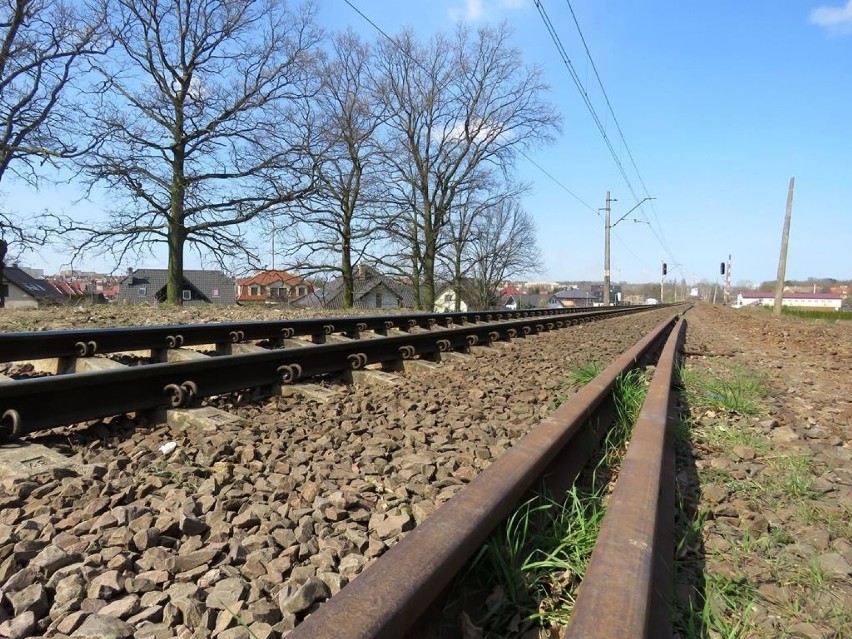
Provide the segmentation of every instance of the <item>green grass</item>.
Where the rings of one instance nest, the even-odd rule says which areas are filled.
[[[530,629],[560,627],[567,623],[574,604],[575,594],[587,567],[605,511],[605,498],[644,399],[647,387],[643,371],[637,369],[618,378],[614,390],[616,417],[588,471],[567,493],[562,501],[555,500],[541,491],[520,505],[506,521],[493,532],[455,585],[449,606],[463,608],[464,623],[481,629],[484,637],[517,636]],[[600,372],[599,366],[589,365],[572,370],[568,381],[575,387],[587,383]],[[444,617],[451,616],[448,608]]]
[[[841,309],[840,311],[826,310],[813,310],[804,308],[782,307],[782,314],[799,318],[813,320],[834,320],[838,321],[843,320],[852,320],[852,311]]]
[[[738,366],[727,367],[715,374],[699,371],[681,366],[679,373],[684,389],[685,398],[693,409],[704,410],[714,410],[748,416],[760,415],[763,411],[761,399],[768,395],[768,389],[762,375]]]
[[[592,363],[586,364],[572,368],[569,372],[568,380],[571,386],[578,388],[586,384],[599,375],[602,369],[599,364]]]

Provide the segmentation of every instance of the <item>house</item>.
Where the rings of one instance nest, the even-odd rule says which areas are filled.
[[[354,270],[353,307],[358,308],[414,308],[414,297],[412,288],[381,273],[371,266],[360,264]],[[295,306],[310,308],[322,308],[335,309],[343,307],[343,277],[338,277],[330,281],[322,288],[294,301]]]
[[[833,293],[812,293],[784,292],[782,298],[782,307],[793,307],[823,310],[840,310],[843,299],[842,295]],[[774,307],[775,293],[765,291],[746,291],[738,294],[737,298],[736,307],[753,306]]]
[[[590,287],[590,293],[594,300],[595,305],[603,305],[604,289],[604,284],[592,284]],[[610,304],[616,304],[622,302],[622,288],[620,284],[610,284]]]
[[[184,270],[181,291],[181,299],[184,304],[203,304],[207,303],[229,305],[235,303],[235,288],[233,279],[227,276],[222,271]],[[166,281],[167,271],[163,269],[131,269],[119,283],[118,301],[126,303],[154,303],[166,301]]]
[[[236,300],[240,302],[290,303],[313,292],[313,285],[299,275],[280,270],[263,270],[250,277],[237,280]]]
[[[585,292],[578,289],[567,289],[560,292],[556,293],[549,297],[548,302],[548,308],[581,307],[592,307],[597,299],[590,293]]]
[[[458,287],[452,284],[448,284],[442,287],[436,297],[434,308],[435,312],[456,312],[456,300],[457,288],[461,299],[459,306],[460,312],[465,312],[477,310],[484,310],[481,303],[482,297],[481,293],[475,280],[468,278],[462,278]]]
[[[35,308],[46,305],[63,303],[66,299],[44,279],[33,277],[22,268],[15,266],[8,266],[3,269],[3,279],[2,284],[6,288],[5,303],[6,308]]]
[[[507,295],[503,299],[503,306],[508,309],[514,310],[518,310],[538,308],[543,308],[547,307],[551,296],[538,294],[526,294],[519,293]]]

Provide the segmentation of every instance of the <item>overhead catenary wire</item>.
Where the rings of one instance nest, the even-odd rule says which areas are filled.
[[[636,201],[640,200],[626,171],[587,92],[584,87],[549,17],[540,0],[533,0],[561,57],[597,127],[625,183]],[[397,41],[361,10],[350,0],[343,0],[346,4],[379,33],[401,51],[415,64],[424,69],[422,62],[413,57],[396,42]],[[519,153],[541,172],[581,204],[600,218],[600,212],[577,195],[520,149]],[[640,212],[648,224],[655,238],[669,257],[672,262],[677,262],[661,233],[661,227],[654,211],[654,216],[660,231],[656,230],[640,207]],[[646,193],[647,189],[639,173],[632,155],[628,149],[632,164]],[[587,46],[587,52],[597,78],[602,88],[602,83]],[[625,148],[627,144],[617,120],[616,125]],[[607,96],[607,103],[615,121],[616,117]],[[634,251],[630,250],[631,254],[638,258]],[[581,33],[581,37],[585,46],[585,40]]]
[[[401,51],[416,65],[425,70],[425,68],[421,61],[410,55],[404,48],[400,47],[396,40],[385,31],[373,20],[362,11],[350,0],[343,0],[347,5],[384,37]],[[560,181],[536,162],[524,151],[519,149],[518,152],[534,166],[582,205],[600,218],[599,211],[586,202],[567,187]],[[460,99],[460,96],[454,95],[455,98]]]
[[[574,66],[551,19],[541,0],[534,0],[535,5],[564,65],[568,70],[570,76],[608,149],[617,168],[635,201],[639,203],[640,199],[614,147],[597,111]],[[646,197],[650,198],[650,193],[640,171],[627,141],[605,88],[575,12],[570,0],[566,0],[569,10],[590,64],[622,143]],[[652,213],[656,227],[641,208],[639,212],[648,224],[653,234],[663,250],[673,262],[677,261],[668,245],[653,202],[651,199]]]

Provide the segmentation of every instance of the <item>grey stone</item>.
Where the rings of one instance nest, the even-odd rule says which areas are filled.
[[[69,614],[56,624],[56,630],[62,634],[69,635],[77,629],[89,614],[89,613],[81,611],[77,611]]]
[[[81,575],[77,574],[73,574],[59,581],[55,589],[54,601],[62,605],[69,604],[77,604],[85,598],[86,594],[85,584]]]
[[[209,608],[220,610],[233,609],[235,605],[243,600],[247,590],[247,586],[243,579],[236,577],[231,577],[216,583],[214,587],[208,594],[206,604]]]
[[[88,597],[94,599],[108,599],[123,591],[124,587],[124,580],[120,579],[118,571],[114,570],[110,570],[99,575],[92,579],[87,590]]]
[[[36,625],[36,615],[31,611],[27,611],[15,617],[0,624],[0,636],[10,639],[22,639],[31,635]]]
[[[382,539],[387,539],[397,536],[413,527],[413,521],[409,514],[401,514],[399,515],[392,515],[374,522],[371,517],[370,528]]]
[[[166,559],[165,568],[172,574],[185,572],[206,565],[216,557],[219,553],[219,548],[204,548],[185,555],[174,556],[170,556]]]
[[[276,624],[281,620],[282,616],[280,609],[275,604],[266,599],[262,599],[249,604],[248,609],[255,621],[265,623],[271,626]]]
[[[157,623],[161,621],[163,616],[163,607],[159,605],[147,607],[125,620],[136,628],[143,622],[150,623]]]
[[[15,615],[18,616],[25,612],[33,612],[37,618],[41,618],[49,609],[48,598],[43,586],[39,583],[35,583],[17,592],[10,592],[7,597],[12,605]]]
[[[310,578],[291,595],[280,600],[279,605],[282,612],[286,614],[294,614],[305,610],[318,601],[326,599],[330,596],[330,591],[327,585],[319,578],[314,576]]]
[[[135,595],[129,595],[110,603],[97,612],[101,615],[115,617],[125,619],[137,613],[141,609],[140,598]]]
[[[60,568],[80,561],[80,556],[76,554],[69,554],[64,550],[53,545],[48,545],[31,561],[30,565],[42,571],[48,578]]]
[[[77,630],[74,634],[74,638],[107,639],[125,639],[133,636],[134,629],[131,625],[115,617],[106,616],[94,614],[89,616]]]
[[[843,580],[852,575],[852,565],[839,553],[827,553],[819,556],[817,560],[820,567],[827,573],[830,578],[834,579]]]

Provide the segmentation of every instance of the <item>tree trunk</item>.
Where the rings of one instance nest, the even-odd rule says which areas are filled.
[[[354,277],[351,258],[351,232],[349,228],[349,224],[345,223],[342,232],[342,243],[341,270],[343,282],[343,296],[342,305],[343,309],[351,309],[354,304]]]
[[[167,293],[166,301],[178,305],[182,303],[183,259],[183,252],[185,240],[185,231],[182,224],[171,217],[169,224],[168,249],[168,258],[167,279],[166,283]]]
[[[420,284],[420,293],[422,307],[429,312],[434,312],[436,295],[434,275],[436,255],[436,250],[434,245],[434,241],[427,241],[426,246],[423,256],[423,272]]]
[[[184,168],[185,162],[185,146],[181,139],[183,132],[183,114],[179,107],[176,111],[176,123],[173,131],[175,142],[172,149],[173,153],[172,180],[170,198],[170,208],[168,226],[168,253],[167,292],[166,301],[178,305],[182,304],[183,256],[183,251],[186,238],[186,232],[184,221],[185,187],[186,189]]]
[[[455,245],[456,254],[454,261],[454,265],[453,282],[455,295],[454,310],[456,312],[460,312],[461,310],[462,271],[461,244],[460,242]],[[471,310],[469,305],[467,310]]]

